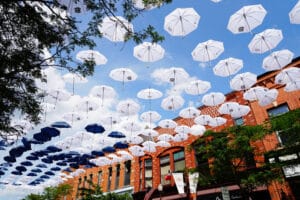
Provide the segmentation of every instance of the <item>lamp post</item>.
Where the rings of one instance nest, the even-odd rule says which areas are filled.
[[[160,200],[163,198],[161,198],[162,194],[161,196],[163,189],[163,185],[161,184],[159,184],[157,189],[158,189],[160,197]]]

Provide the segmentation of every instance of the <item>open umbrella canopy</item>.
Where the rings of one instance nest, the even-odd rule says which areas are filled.
[[[13,148],[9,151],[9,155],[13,157],[18,157],[22,156],[22,155],[26,150],[27,152],[27,148],[23,146],[20,146]]]
[[[58,121],[53,123],[52,122],[51,127],[56,128],[71,128],[71,125],[64,121]]]
[[[56,137],[60,135],[60,131],[55,128],[51,127],[45,127],[43,128],[42,128],[40,133],[43,135],[47,135],[51,137]]]
[[[200,19],[200,15],[192,8],[177,8],[165,17],[164,22],[164,28],[170,35],[175,36],[184,36],[190,33],[196,29],[198,25]]]
[[[104,100],[105,99],[111,99],[115,97],[116,96],[116,92],[114,88],[110,86],[106,85],[96,85],[98,86],[94,86],[90,91],[90,95],[92,96],[101,98],[101,106],[103,106]]]
[[[159,126],[163,128],[172,129],[176,127],[177,125],[177,124],[174,120],[170,119],[165,119],[161,120],[158,124]]]
[[[212,119],[213,118],[209,115],[201,115],[197,116],[194,120],[194,121],[196,124],[206,126],[204,125],[209,125],[209,124]]]
[[[45,149],[47,150],[48,150],[48,151],[53,153],[62,151],[63,150],[55,146],[49,146]]]
[[[179,115],[180,117],[188,119],[198,117],[196,116],[200,115],[200,110],[196,109],[198,108],[192,107],[191,106],[180,110]]]
[[[21,165],[26,166],[33,166],[33,163],[29,161],[24,161],[20,163]]]
[[[294,6],[289,13],[289,15],[290,23],[295,24],[300,24],[300,2],[298,1]]]
[[[127,116],[132,115],[133,115],[139,112],[140,108],[140,105],[138,103],[131,99],[127,99],[129,100],[124,100],[119,102],[116,108],[116,109],[119,113]]]
[[[125,37],[129,32],[133,32],[133,25],[124,18],[121,16],[108,16],[110,17],[105,17],[102,22],[98,27],[100,32],[103,36],[104,37],[113,42],[121,42],[125,41]]]
[[[224,49],[223,42],[212,40],[207,40],[207,41],[200,43],[195,47],[191,54],[192,54],[193,60],[203,62],[208,62],[215,59],[221,55],[224,51]]]
[[[296,67],[291,67],[289,68],[284,69],[275,76],[275,83],[278,84],[286,84],[290,82],[300,81],[300,69]]]
[[[300,80],[295,80],[297,81],[288,82],[285,87],[284,90],[284,91],[288,92],[297,91],[295,90],[300,90]]]
[[[105,146],[107,147],[102,148],[102,151],[105,153],[112,153],[116,151],[114,147],[109,146]]]
[[[197,80],[193,81],[191,81],[187,86],[185,89],[185,91],[187,94],[194,95],[198,95],[206,93],[211,87],[211,83],[207,81]]]
[[[161,103],[161,107],[165,110],[169,110],[173,111],[178,109],[182,107],[184,103],[184,99],[181,96],[177,95],[171,95],[163,99]]]
[[[243,65],[243,61],[240,59],[238,59],[230,57],[231,58],[223,59],[225,60],[220,60],[217,64],[213,69],[214,74],[218,76],[225,77],[235,74],[241,69],[242,69]]]
[[[208,125],[212,127],[215,127],[225,124],[227,120],[225,118],[221,117],[214,117],[216,118],[212,118],[212,119],[209,123]]]
[[[155,62],[163,58],[164,57],[164,53],[165,51],[159,44],[147,42],[143,42],[143,43],[138,45],[134,47],[134,51],[133,53],[134,57],[135,57],[141,61],[146,62]]]
[[[245,73],[238,74],[230,80],[230,85],[231,89],[232,89],[237,91],[246,90],[252,87],[257,81],[257,75],[253,73],[249,72],[245,72]]]
[[[38,176],[36,175],[38,174],[31,172],[26,175],[28,176],[33,176],[31,177],[36,176]]]
[[[267,13],[267,12],[261,4],[255,4],[257,5],[252,5],[244,6],[232,15],[230,17],[227,27],[228,30],[235,34],[251,32],[251,31],[262,23]]]
[[[135,146],[131,146],[128,148],[131,153],[133,156],[137,156],[137,157],[145,155],[144,151],[142,147],[137,145],[133,145]]]
[[[291,62],[293,58],[294,54],[290,51],[288,49],[284,49],[282,50],[273,52],[268,56],[264,58],[263,62],[262,67],[267,71],[279,70],[283,68]]]
[[[102,151],[97,151],[95,150],[91,152],[92,155],[99,156],[104,156],[104,152]]]
[[[175,84],[180,83],[186,81],[189,76],[189,75],[184,68],[176,67],[173,67],[166,69],[164,73],[163,81],[168,82],[174,85],[177,85]]]
[[[123,142],[119,142],[121,141],[117,142],[113,145],[114,148],[119,149],[127,149],[129,145],[127,143]]]
[[[202,103],[207,106],[216,106],[223,103],[225,100],[225,95],[223,93],[219,92],[210,92],[212,93],[205,94],[202,98]]]
[[[105,129],[102,125],[98,124],[90,124],[86,126],[85,129],[87,132],[95,133],[95,134],[99,133],[103,133],[105,130]]]
[[[45,175],[52,176],[56,175],[55,174],[55,173],[51,171],[47,171],[46,170]]]
[[[197,125],[193,125],[190,130],[190,134],[196,136],[202,136],[206,130],[205,126],[196,124]]]
[[[122,82],[123,86],[125,82],[135,81],[137,78],[137,74],[135,72],[128,68],[119,68],[111,70],[110,74],[109,75],[113,80]]]
[[[149,123],[153,123],[159,121],[161,118],[161,116],[158,112],[154,111],[148,111],[144,112],[140,115],[140,119],[145,122]]]
[[[16,162],[16,158],[12,156],[6,156],[2,159],[5,159],[3,160],[9,163],[13,163]]]
[[[143,142],[144,141],[142,137],[135,135],[127,137],[126,136],[126,141],[131,144],[139,144]]]
[[[76,55],[76,59],[77,59],[82,62],[88,61],[92,61],[95,62],[96,65],[103,65],[107,63],[107,58],[99,52],[94,50],[81,50],[83,51],[79,51]]]

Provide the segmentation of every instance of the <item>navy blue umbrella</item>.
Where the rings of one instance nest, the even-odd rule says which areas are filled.
[[[58,129],[51,127],[44,127],[46,128],[42,128],[41,131],[42,134],[49,135],[51,137],[56,137],[60,135],[60,131]]]
[[[114,147],[108,146],[106,147],[105,147],[101,150],[105,153],[112,153],[116,151]]]
[[[12,171],[11,174],[18,175],[22,175],[22,172],[20,171]]]
[[[1,166],[0,170],[4,171],[2,170],[7,171],[8,169],[9,168],[2,167]]]
[[[101,151],[92,151],[91,154],[97,156],[104,156],[104,153]]]
[[[65,162],[57,162],[56,165],[61,166],[67,166],[67,163]]]
[[[23,146],[17,146],[19,147],[12,148],[9,152],[10,156],[17,157],[23,156],[21,155],[26,151],[28,150]]]
[[[70,163],[69,166],[73,168],[78,169],[79,167],[80,166],[76,163]]]
[[[43,142],[42,141],[38,141],[34,139],[29,141],[31,142],[29,143],[34,144],[43,144]]]
[[[62,151],[63,150],[55,146],[49,146],[45,149],[53,153]]]
[[[2,146],[0,146],[0,150],[6,150],[6,148]]]
[[[0,166],[3,167],[10,167],[14,165],[10,163],[9,163],[1,163]]]
[[[63,171],[68,172],[72,172],[72,169],[68,167],[68,168],[63,169]]]
[[[4,175],[5,173],[6,172],[0,171],[0,176]]]
[[[36,132],[33,136],[33,137],[36,141],[44,143],[43,142],[51,141],[49,140],[51,140],[51,136],[47,134],[37,133]]]
[[[7,162],[12,163],[16,162],[16,158],[11,156],[5,156],[3,159]]]
[[[45,163],[49,164],[53,163],[53,160],[48,158],[42,158],[41,161]]]
[[[32,161],[40,159],[38,157],[34,156],[30,156],[32,155],[26,157],[27,160],[32,160]]]
[[[71,128],[71,125],[64,121],[58,121],[53,123],[52,122],[51,127],[58,128]]]
[[[85,129],[87,132],[96,133],[103,133],[105,130],[103,126],[98,124],[90,124],[86,126]]]
[[[50,177],[46,175],[42,175],[41,177],[40,175],[40,178],[45,179],[49,179]]]
[[[31,150],[31,143],[27,138],[23,137],[21,141],[26,149]]]
[[[114,144],[114,148],[120,149],[124,149],[128,148],[129,145],[127,143],[121,142],[117,142]]]
[[[62,169],[59,167],[52,167],[51,170],[54,171],[60,171]]]
[[[21,165],[26,166],[32,166],[33,165],[32,162],[28,161],[25,161],[21,162]]]
[[[46,168],[48,167],[44,164],[39,164],[37,165],[36,166],[36,167],[41,168]]]
[[[15,168],[19,171],[24,172],[28,170],[23,166],[18,166]]]
[[[121,132],[117,131],[113,131],[107,135],[109,136],[107,137],[118,138],[122,138],[127,137]]]
[[[47,171],[46,170],[45,175],[54,176],[56,174],[51,171]]]
[[[28,176],[37,176],[37,174],[32,172],[31,172],[26,175]]]
[[[32,169],[31,172],[38,173],[42,172],[42,170],[38,168],[34,168],[36,169]]]

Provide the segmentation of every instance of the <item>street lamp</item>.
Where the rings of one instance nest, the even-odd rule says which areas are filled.
[[[161,197],[163,189],[163,185],[161,184],[159,184],[157,189],[158,189],[160,197],[160,200],[161,200]]]

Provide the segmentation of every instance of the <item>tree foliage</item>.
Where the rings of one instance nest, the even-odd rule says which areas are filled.
[[[42,194],[30,194],[26,196],[23,200],[57,200],[62,198],[70,194],[72,190],[72,186],[67,184],[62,184],[55,187],[46,187],[43,192]]]
[[[88,24],[87,28],[83,30],[79,27],[80,22],[73,16],[64,12],[65,6],[57,0],[50,1],[46,0],[33,0],[29,1],[21,0],[16,1],[6,0],[1,0],[0,5],[1,14],[0,17],[0,83],[0,136],[4,137],[11,133],[17,132],[21,135],[21,129],[18,129],[10,123],[15,114],[25,116],[30,122],[37,123],[40,121],[39,114],[41,112],[40,101],[45,94],[37,88],[36,81],[37,79],[45,81],[42,71],[43,68],[50,66],[66,69],[72,72],[77,72],[85,76],[92,75],[94,71],[94,61],[88,61],[81,63],[75,61],[72,56],[73,51],[77,48],[86,48],[93,49],[96,45],[93,39],[102,36],[98,30],[98,26],[102,21],[105,16],[115,16],[116,13],[122,12],[124,17],[130,22],[134,20],[144,10],[135,8],[132,0],[84,0],[88,12],[92,12],[92,17]],[[139,43],[146,39],[152,42],[161,42],[164,38],[157,32],[153,26],[149,25],[142,30],[135,33],[128,29],[128,33],[126,37],[126,41],[130,40]],[[160,6],[165,3],[169,3],[173,0],[143,0],[146,6],[152,4]],[[70,0],[70,4],[76,2],[79,0]]]

